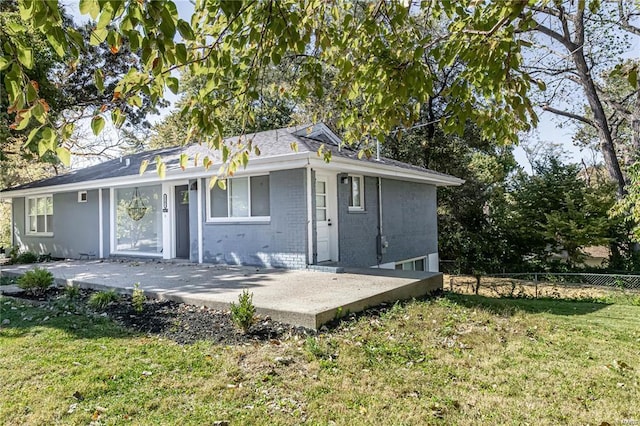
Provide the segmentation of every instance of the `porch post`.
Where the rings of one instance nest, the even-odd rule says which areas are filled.
[[[308,224],[307,222],[308,253],[308,257],[307,264],[312,266],[313,262],[313,214],[312,210],[313,206],[312,197],[312,170],[310,165],[306,165],[307,195],[307,216]]]
[[[104,239],[103,224],[104,220],[103,216],[103,195],[102,188],[98,188],[98,193],[99,225],[98,236],[99,234],[99,258],[102,259],[104,258]]]
[[[203,180],[200,178],[198,178],[197,185],[197,225],[198,259],[198,263],[203,264],[203,217],[202,208],[203,186]]]

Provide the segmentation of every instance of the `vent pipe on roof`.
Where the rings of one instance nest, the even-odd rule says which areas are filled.
[[[125,167],[129,167],[130,163],[130,159],[128,157],[125,161]]]
[[[380,143],[378,139],[376,139],[376,160],[379,161],[380,161]]]

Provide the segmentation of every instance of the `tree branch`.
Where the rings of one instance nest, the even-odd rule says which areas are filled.
[[[597,129],[596,125],[593,121],[583,116],[566,111],[556,109],[552,107],[547,104],[542,104],[541,107],[544,111],[547,111],[552,113],[558,115],[576,120],[580,121]]]

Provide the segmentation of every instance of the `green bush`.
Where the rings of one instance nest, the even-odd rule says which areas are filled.
[[[139,283],[135,283],[133,292],[132,297],[132,303],[133,307],[136,312],[141,313],[144,309],[144,305],[146,298],[144,294],[144,290],[140,288]]]
[[[17,254],[13,263],[22,264],[29,264],[34,263],[38,261],[38,255],[32,252],[28,251],[23,253]]]
[[[113,289],[106,291],[102,291],[92,294],[88,302],[89,307],[95,310],[103,310],[111,303],[117,301],[119,297],[117,293]]]
[[[252,300],[253,294],[245,290],[241,294],[238,299],[239,301],[237,305],[232,301],[230,305],[231,315],[232,322],[237,326],[246,334],[255,321],[256,310]]]
[[[17,284],[21,289],[34,294],[42,294],[49,287],[53,284],[54,280],[53,274],[47,270],[37,267],[32,270],[28,271],[17,280]]]
[[[80,291],[79,287],[71,285],[69,285],[64,288],[64,293],[68,300],[74,300],[78,299],[80,295]]]

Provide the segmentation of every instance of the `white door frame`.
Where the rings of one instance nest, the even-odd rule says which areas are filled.
[[[189,185],[189,180],[175,180],[177,181],[163,182],[162,185],[162,196],[161,205],[163,209],[162,215],[163,223],[163,259],[174,259],[176,255],[176,244],[175,205],[176,201],[175,196],[175,186]],[[166,209],[169,211],[164,211],[164,200],[165,194],[167,197],[167,202]]]
[[[338,227],[338,211],[337,180],[337,174],[325,172],[317,171],[315,175],[316,180],[319,178],[326,182],[327,219],[331,219],[331,225],[328,229],[329,241],[329,248],[330,260],[335,262],[339,260]],[[317,249],[317,225],[315,238],[316,240],[316,251]]]

